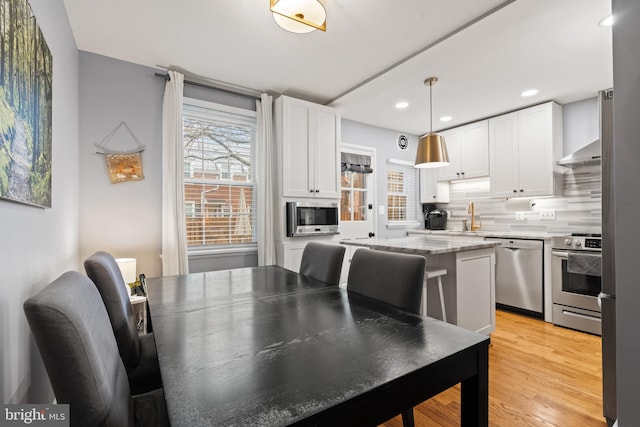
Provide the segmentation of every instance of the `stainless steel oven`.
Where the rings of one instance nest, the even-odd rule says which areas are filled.
[[[582,234],[576,235],[556,237],[552,239],[552,258],[551,262],[553,311],[552,318],[554,324],[594,334],[601,335],[601,311],[598,298],[602,288],[601,281],[601,234]]]

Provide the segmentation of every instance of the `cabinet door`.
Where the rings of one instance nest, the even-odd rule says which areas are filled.
[[[437,177],[438,181],[448,181],[462,178],[460,177],[460,153],[462,140],[460,128],[456,128],[441,133],[445,140],[450,162],[449,166],[442,167],[437,169]]]
[[[485,120],[461,127],[463,141],[460,147],[460,173],[462,178],[472,178],[485,176],[489,176],[489,154],[488,131],[488,121]]]
[[[438,182],[437,177],[437,169],[426,168],[422,168],[419,170],[420,178],[420,203],[449,203],[449,186],[448,182]]]
[[[485,334],[491,333],[495,328],[495,258],[494,249],[462,252],[456,254],[457,294],[457,325],[473,331]]]
[[[497,197],[513,197],[517,195],[518,185],[517,149],[518,131],[518,113],[515,112],[489,119],[490,150],[490,190],[492,194]]]
[[[289,100],[285,100],[283,107],[283,129],[282,156],[283,196],[288,197],[313,197],[313,193],[311,192],[313,180],[313,169],[309,163],[310,156],[308,140],[309,138],[309,122],[308,109],[306,106],[298,104]]]
[[[525,196],[548,195],[553,194],[554,186],[552,149],[553,141],[552,110],[552,104],[548,103],[526,109],[518,112],[518,146],[519,194]]]
[[[337,137],[339,126],[336,113],[331,111],[317,110],[318,111],[310,110],[310,137],[311,153],[310,168],[314,169],[313,176],[314,174],[313,188],[315,193],[315,197],[332,198],[339,198],[340,183],[338,170],[339,164],[339,141]]]

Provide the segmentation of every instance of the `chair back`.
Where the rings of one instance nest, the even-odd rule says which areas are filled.
[[[128,372],[138,365],[139,357],[139,340],[134,311],[129,299],[126,285],[116,261],[109,253],[98,251],[84,261],[84,267],[88,276],[98,289],[109,317],[121,357]]]
[[[388,252],[374,250],[358,249],[354,254],[352,258],[348,278],[347,287],[348,291],[369,297],[398,307],[412,313],[419,314],[426,261],[423,256]]]
[[[70,404],[71,412],[70,426],[133,426],[133,403],[128,383],[127,374],[118,353],[118,349],[109,323],[109,319],[100,295],[87,277],[77,272],[67,272],[26,301],[23,308],[48,374],[58,403]]]
[[[303,253],[300,268],[300,274],[316,279],[335,286],[339,285],[345,250],[343,246],[331,244],[326,244],[315,242],[309,242],[305,247]]]

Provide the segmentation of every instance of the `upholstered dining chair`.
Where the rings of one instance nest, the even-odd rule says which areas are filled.
[[[125,369],[111,328],[106,310],[99,293],[87,277],[77,272],[66,272],[24,303],[24,310],[58,402],[70,405],[70,426],[103,426],[110,427],[133,426],[169,426],[165,400],[161,389],[133,397],[130,390]]]
[[[108,252],[98,251],[84,260],[84,267],[87,274],[97,288],[106,308],[121,357],[128,375],[130,387],[133,394],[144,393],[162,387],[159,365],[154,337],[152,333],[139,336],[134,312],[127,292],[127,288],[116,261]]]
[[[339,245],[314,242],[308,242],[304,248],[300,268],[300,274],[316,279],[335,286],[339,285],[342,266],[345,252],[345,248]]]
[[[363,249],[358,249],[352,256],[347,283],[347,291],[369,297],[400,308],[411,313],[419,314],[422,294],[426,263],[426,259],[422,256]],[[413,408],[402,412],[403,427],[414,427]]]

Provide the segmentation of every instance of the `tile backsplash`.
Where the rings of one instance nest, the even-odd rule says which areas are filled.
[[[447,229],[460,231],[462,227],[462,220],[469,220],[470,216],[467,212],[468,202],[473,201],[475,205],[476,221],[480,221],[483,231],[496,231],[543,232],[557,234],[576,232],[601,233],[601,175],[600,166],[584,166],[563,171],[563,194],[555,197],[496,199],[490,198],[488,178],[454,182],[450,183],[450,203],[437,205],[438,207],[449,211],[450,216],[447,225]],[[555,215],[555,219],[541,219],[541,212]]]

